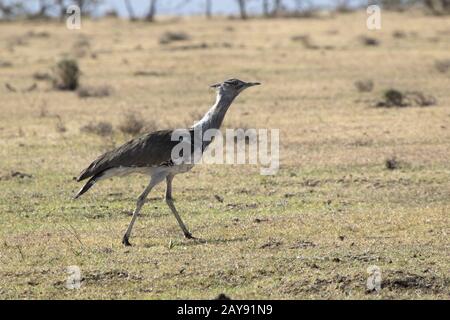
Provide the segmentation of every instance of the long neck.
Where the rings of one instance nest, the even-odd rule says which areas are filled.
[[[219,92],[217,95],[215,104],[211,107],[209,111],[204,115],[205,116],[192,127],[195,129],[202,129],[203,132],[209,129],[219,129],[222,124],[224,117],[235,97],[233,96],[224,95]]]

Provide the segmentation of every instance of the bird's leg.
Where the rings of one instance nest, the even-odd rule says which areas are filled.
[[[165,199],[167,204],[171,210],[175,217],[186,238],[191,239],[195,239],[188,230],[177,211],[174,205],[172,195],[172,182],[174,175],[170,175],[166,177],[167,186],[166,189]]]
[[[152,178],[149,184],[138,198],[136,208],[133,213],[133,215],[129,225],[124,236],[123,235],[122,243],[126,246],[130,246],[129,239],[133,226],[141,209],[145,202],[145,200],[153,187],[162,180],[157,181],[156,179]]]

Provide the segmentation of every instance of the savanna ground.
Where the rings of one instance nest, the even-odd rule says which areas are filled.
[[[239,21],[220,18],[209,21],[199,18],[167,19],[154,24],[116,20],[84,21],[81,31],[69,31],[63,23],[19,22],[1,24],[0,117],[0,299],[141,298],[213,298],[222,292],[232,298],[309,299],[449,298],[450,122],[450,70],[435,67],[435,62],[450,59],[450,19],[413,13],[383,13],[381,31],[367,31],[364,11],[321,19],[284,19]],[[208,241],[203,243],[185,240],[175,220],[163,200],[163,183],[150,194],[130,239],[133,247],[122,247],[121,239],[137,197],[147,183],[145,175],[104,181],[78,200],[71,199],[81,185],[72,179],[99,154],[131,138],[119,130],[130,111],[156,128],[188,126],[214,103],[214,92],[207,86],[230,77],[264,83],[241,94],[227,113],[225,128],[280,128],[281,168],[275,176],[261,176],[256,165],[202,165],[174,180],[174,195],[178,209],[193,234]],[[76,57],[82,71],[81,86],[95,87],[109,86],[108,96],[81,98],[74,92],[53,90],[48,82],[32,78],[37,72],[44,76],[62,57]],[[429,107],[381,108],[373,107],[388,88],[410,91],[418,90],[435,97],[438,104]],[[367,267],[377,265],[382,272],[382,292],[366,293]],[[83,279],[81,290],[69,290],[64,287],[69,265],[80,266]],[[185,32],[191,39],[165,44],[158,41],[166,31]],[[112,124],[113,132],[100,135],[81,129],[102,121]],[[362,93],[354,87],[355,80],[373,79],[374,91]],[[366,45],[360,40],[363,35],[377,39],[379,45]],[[386,168],[386,160],[396,158],[392,171]]]

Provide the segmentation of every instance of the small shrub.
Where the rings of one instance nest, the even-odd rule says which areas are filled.
[[[50,38],[51,34],[45,31],[36,32],[32,30],[33,31],[28,31],[25,36],[31,38]]]
[[[9,83],[5,83],[5,86],[8,91],[13,92],[19,92],[19,91],[24,93],[29,92],[31,92],[37,89],[37,84],[35,83],[26,88],[20,89],[18,89]]]
[[[163,76],[164,74],[164,73],[156,71],[148,71],[140,70],[142,71],[137,71],[132,74],[135,76],[156,76],[154,77]]]
[[[54,70],[53,83],[54,88],[61,90],[77,90],[79,83],[80,70],[78,64],[76,60],[67,59],[63,59],[57,64]]]
[[[385,165],[386,169],[391,170],[399,169],[400,165],[396,157],[392,157],[385,160]]]
[[[43,81],[48,81],[53,79],[49,73],[41,72],[36,72],[33,74],[33,78],[36,80]]]
[[[144,120],[141,114],[139,113],[136,114],[131,112],[128,112],[119,126],[119,129],[122,133],[134,136],[144,132],[152,132],[158,130],[159,126],[157,122],[153,120]]]
[[[17,89],[9,83],[5,83],[5,86],[8,91],[13,92],[17,92]]]
[[[119,128],[120,131],[126,134],[132,135],[136,135],[142,132],[144,128],[145,124],[144,120],[142,120],[142,118],[139,114],[138,116],[134,113],[130,112],[126,114],[124,119],[120,125]]]
[[[400,30],[397,30],[393,32],[392,35],[394,38],[401,39],[406,38],[407,36],[405,32]]]
[[[419,91],[402,92],[396,89],[389,89],[384,92],[383,100],[379,101],[376,105],[378,107],[384,107],[388,108],[393,107],[404,107],[415,106],[424,107],[431,106],[437,104],[437,99],[431,95],[427,95]]]
[[[120,17],[119,16],[118,12],[114,9],[110,9],[108,10],[104,13],[104,15],[105,17],[114,18]]]
[[[17,46],[28,46],[29,42],[24,39],[26,37],[20,36],[14,36],[9,42],[9,48],[13,48]]]
[[[450,69],[450,59],[445,59],[447,60],[439,60],[435,61],[435,67],[438,72],[445,73],[449,71]]]
[[[67,129],[63,122],[60,119],[56,124],[56,131],[60,133],[63,133],[67,131]]]
[[[90,42],[88,38],[84,37],[81,37],[75,42],[74,46],[79,47],[90,47]]]
[[[206,43],[202,42],[202,43],[186,45],[176,46],[170,48],[171,51],[178,50],[193,50],[202,49],[206,49],[210,46]]]
[[[31,92],[37,89],[38,87],[36,83],[34,83],[28,87],[24,89],[22,89],[22,92]]]
[[[182,32],[173,32],[167,31],[169,32],[166,32],[161,36],[159,40],[160,44],[168,44],[172,42],[179,41],[183,41],[188,40],[191,38],[190,37],[187,33],[180,31]]]
[[[398,90],[394,89],[390,89],[386,91],[385,90],[384,96],[386,103],[391,106],[395,106],[400,107],[404,106],[403,100],[404,102],[404,97],[403,93]]]
[[[407,98],[410,105],[416,105],[421,107],[425,107],[435,105],[437,104],[437,99],[431,95],[427,95],[419,91],[414,91],[406,93]]]
[[[56,126],[55,127],[57,132],[62,133],[66,132],[67,130],[66,126],[64,124],[60,115],[58,114],[56,114],[54,115],[57,120]]]
[[[359,92],[370,92],[372,91],[374,87],[374,83],[372,80],[368,79],[369,80],[361,80],[354,82],[355,86]]]
[[[82,98],[96,97],[97,98],[110,96],[111,95],[113,91],[111,87],[106,85],[104,86],[100,86],[96,87],[90,86],[84,86],[80,87],[77,91],[79,97]]]
[[[39,113],[39,117],[42,118],[48,117],[49,115],[49,113],[46,107],[47,106],[41,106]]]
[[[8,68],[13,66],[13,63],[9,61],[0,60],[0,68]]]
[[[361,43],[367,46],[378,46],[380,44],[378,40],[374,38],[365,36],[361,36],[360,39]]]
[[[108,136],[112,134],[113,132],[113,128],[110,122],[101,121],[97,123],[92,123],[92,122],[80,128],[80,131],[83,132],[87,133],[96,134],[100,136]]]
[[[25,173],[18,171],[12,171],[10,175],[11,178],[15,178],[16,177],[21,179],[28,178],[33,178],[33,175],[26,173]]]
[[[312,41],[310,36],[308,35],[297,35],[292,37],[291,36],[291,40],[297,42],[301,42],[303,46],[307,49],[318,49],[320,48],[316,45],[312,43],[314,42]]]

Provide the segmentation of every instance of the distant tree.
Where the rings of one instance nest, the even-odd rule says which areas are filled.
[[[136,20],[136,19],[133,8],[130,2],[130,0],[125,0],[125,4],[129,17],[129,19],[133,21]]]
[[[47,12],[51,5],[47,0],[39,0],[39,10],[36,14],[37,17],[47,17]]]
[[[211,18],[212,14],[212,5],[211,0],[206,0],[205,7],[205,15],[207,18]]]
[[[65,16],[66,12],[66,8],[65,1],[63,0],[55,0],[55,4],[59,9],[59,16],[60,20],[63,20]]]
[[[336,10],[340,12],[346,12],[350,11],[350,5],[349,0],[337,0],[336,3]]]
[[[54,2],[57,7],[59,7],[59,12],[60,18],[64,17],[66,13],[66,9],[71,5],[77,5],[80,9],[80,13],[83,15],[92,15],[96,10],[99,4],[105,0],[67,0],[69,1],[63,0],[55,0]]]
[[[384,8],[389,9],[398,9],[406,5],[406,1],[402,0],[382,0],[381,3]],[[412,2],[410,1],[408,1],[408,2]]]
[[[268,0],[263,0],[262,3],[262,11],[264,16],[267,17],[269,16],[269,4]]]
[[[450,14],[450,0],[379,0],[375,1],[368,1],[372,4],[381,4],[384,8],[389,9],[400,9],[415,4],[421,4],[428,8],[432,13],[437,15],[446,14]]]
[[[4,1],[0,0],[0,18],[3,20],[10,20],[14,19],[19,16],[25,16],[27,12],[22,2],[20,1],[9,1],[11,2],[5,4]]]
[[[80,8],[80,11],[83,15],[85,8],[85,0],[75,0],[75,4]]]
[[[154,21],[154,18],[156,14],[156,8],[157,0],[150,0],[150,5],[149,10],[146,16],[146,20],[150,22]]]
[[[273,16],[277,16],[279,15],[281,11],[283,6],[282,1],[283,0],[274,0],[273,3],[272,17]]]
[[[424,2],[425,6],[431,10],[434,14],[450,14],[450,0],[424,0]]]
[[[239,6],[240,16],[243,20],[247,19],[246,4],[246,0],[237,0],[238,6]]]

